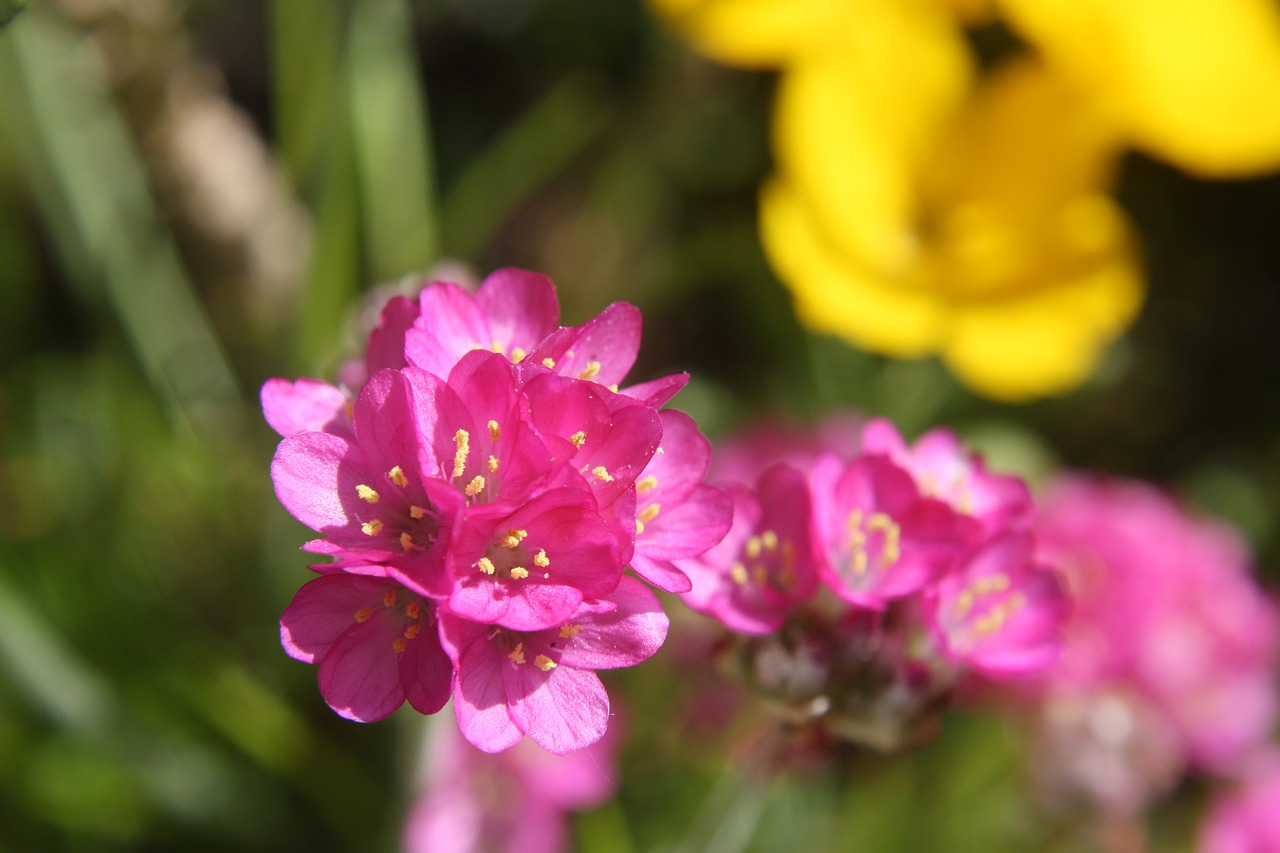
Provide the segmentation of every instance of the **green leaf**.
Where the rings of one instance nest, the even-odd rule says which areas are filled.
[[[5,26],[19,13],[29,4],[29,0],[0,0],[0,28]]]

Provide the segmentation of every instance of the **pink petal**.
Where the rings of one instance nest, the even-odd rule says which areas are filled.
[[[272,461],[271,473],[278,499],[295,518],[315,530],[325,533],[337,532],[352,525],[355,517],[354,506],[349,514],[347,503],[356,500],[356,486],[362,481],[363,465],[358,452],[346,439],[325,433],[308,432],[295,435],[282,441]]]
[[[440,710],[449,699],[453,689],[453,665],[441,646],[436,626],[432,621],[426,620],[421,625],[422,631],[415,637],[406,641],[406,647],[399,660],[399,676],[405,695],[412,707],[424,714],[433,714]]]
[[[405,697],[399,675],[398,656],[392,645],[399,635],[401,626],[392,618],[391,608],[380,607],[375,609],[367,621],[355,625],[335,641],[319,664],[318,679],[321,692],[329,706],[342,717],[361,722],[370,722],[386,717],[403,704]]]
[[[560,655],[560,666],[595,670],[633,666],[649,658],[660,648],[666,637],[669,623],[658,599],[647,587],[632,578],[624,577],[614,592],[603,598],[617,605],[611,612],[581,617],[576,623],[580,630],[570,638],[551,639]],[[556,637],[564,634],[558,631]]]
[[[636,538],[636,552],[650,559],[666,560],[692,557],[703,553],[721,541],[729,530],[733,517],[733,503],[727,493],[711,486],[701,485],[682,502],[670,508],[664,505]]]
[[[381,313],[378,325],[370,334],[366,350],[365,363],[366,375],[371,376],[383,369],[399,369],[407,366],[405,355],[405,336],[420,314],[419,305],[404,296],[394,296],[387,302]]]
[[[631,559],[630,566],[637,576],[658,589],[668,593],[681,594],[689,592],[692,588],[692,582],[688,575],[669,560],[652,559],[638,551]]]
[[[546,673],[531,663],[504,668],[503,676],[508,696],[512,697],[509,707],[511,718],[519,728],[537,744],[553,754],[562,755],[581,749],[599,740],[605,733],[609,716],[609,703],[606,691],[594,672],[560,666]]]
[[[433,283],[423,290],[419,298],[421,315],[413,328],[407,331],[405,337],[405,353],[408,363],[428,371],[439,377],[446,377],[462,356],[476,347],[488,349],[492,341],[488,323],[471,294],[457,285],[449,283]]]
[[[356,615],[362,608],[381,609],[383,594],[395,585],[381,579],[335,574],[314,579],[300,588],[280,618],[282,644],[290,656],[307,663],[313,663],[324,654],[340,635],[356,624]]]
[[[681,390],[687,385],[690,377],[688,373],[677,373],[668,375],[655,380],[636,384],[620,389],[619,393],[638,400],[655,408],[660,408],[668,402]]]
[[[286,438],[301,432],[329,432],[346,436],[351,436],[350,419],[346,413],[347,397],[340,389],[318,380],[302,378],[293,382],[282,379],[269,379],[262,387],[260,397],[265,419],[276,432]]]
[[[471,744],[485,752],[498,752],[508,748],[520,740],[523,734],[512,721],[507,708],[507,695],[503,682],[503,667],[510,665],[500,649],[495,650],[494,645],[485,637],[487,627],[473,625],[455,617],[441,615],[442,642],[456,662],[457,670],[453,692],[455,715],[463,735]]]
[[[555,288],[550,279],[543,275],[514,268],[507,268],[494,271],[482,282],[475,298],[476,303],[487,318],[491,336],[503,345],[503,353],[509,356],[515,347],[530,352],[548,335],[556,329],[559,322],[559,306]]]

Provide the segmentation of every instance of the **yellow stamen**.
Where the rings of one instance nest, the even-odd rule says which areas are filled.
[[[523,643],[518,643],[514,649],[508,654],[508,658],[516,664],[520,665],[525,663],[525,659],[523,647]]]
[[[544,568],[549,567],[550,561],[544,549],[540,549],[534,558],[534,563],[539,567]]]
[[[472,480],[465,488],[465,492],[468,497],[474,497],[485,488],[486,482],[483,476],[477,475]]]
[[[383,594],[384,607],[393,607],[396,603],[398,595],[396,590],[390,590]]]
[[[590,471],[595,477],[604,482],[613,482],[614,478],[607,470],[604,466],[597,466]]]
[[[748,539],[744,547],[744,555],[749,559],[753,560],[759,557],[763,546],[762,540],[759,536],[751,535]]]
[[[408,617],[412,619],[417,619],[420,617],[421,609],[421,604],[419,600],[415,600],[406,605],[405,612]]]
[[[408,640],[414,639],[421,632],[421,625],[417,624],[412,624],[406,628],[403,637]]]
[[[502,346],[501,342],[496,339],[491,341],[490,348],[493,353],[502,353]]]
[[[771,553],[777,549],[778,543],[778,537],[775,531],[767,530],[761,534],[761,540],[766,553]]]
[[[399,537],[399,541],[403,550],[407,552],[411,550],[414,546],[414,542],[411,536],[408,532],[402,532]]]
[[[404,638],[397,638],[392,644],[393,651],[399,654],[405,650],[406,644]]]
[[[359,498],[370,504],[375,504],[379,502],[380,496],[376,490],[366,485],[361,484],[356,486],[356,490]]]
[[[526,357],[527,353],[523,348],[517,347],[513,347],[511,354],[511,361],[516,364],[518,364]]]
[[[386,475],[389,481],[398,487],[403,488],[408,485],[408,479],[403,470],[398,464],[388,471]]]
[[[416,505],[411,505],[409,509],[411,518],[416,519],[420,519],[424,517],[426,513],[425,509]]]
[[[522,540],[528,536],[527,530],[521,529],[517,530],[512,530],[500,538],[500,544],[504,547],[511,549],[517,547]]]
[[[464,473],[466,464],[466,459],[469,452],[469,434],[466,430],[460,429],[455,433],[454,440],[456,449],[452,474],[455,478],[460,476]]]
[[[510,577],[517,580],[521,580],[527,578],[529,574],[528,570],[520,566],[515,566],[510,571]]]
[[[637,519],[635,523],[635,527],[636,535],[639,535],[643,533],[645,529],[644,523]]]
[[[492,442],[496,443],[500,440],[501,434],[500,424],[495,420],[489,420],[487,424],[487,428]]]
[[[556,668],[557,664],[555,662],[545,655],[539,654],[534,661],[534,665],[544,672],[548,672],[552,669]]]
[[[477,566],[481,571],[487,575],[493,575],[497,569],[488,557],[482,557],[477,561]]]
[[[555,363],[553,359],[549,357],[545,357],[547,358],[542,359],[541,364],[545,367],[549,369],[553,369],[555,367]]]
[[[600,373],[602,365],[597,361],[589,361],[585,369],[578,374],[576,378],[583,380],[589,380],[593,379]]]
[[[654,503],[647,506],[638,516],[639,521],[646,525],[659,515],[660,509],[660,504]]]
[[[375,536],[380,533],[384,526],[383,521],[376,519],[362,524],[361,528],[363,533],[369,536]]]
[[[749,579],[748,573],[745,565],[739,562],[734,564],[731,568],[730,572],[732,580],[737,584],[741,586],[746,584]]]
[[[584,431],[578,431],[571,435],[569,439],[575,447],[581,448],[586,439],[586,435]]]
[[[563,639],[572,639],[582,630],[582,626],[578,624],[569,623],[561,626],[559,632],[559,636]]]
[[[368,620],[372,616],[373,610],[368,607],[362,607],[355,612],[354,618],[357,623],[362,623]]]
[[[496,456],[490,455],[487,464],[487,469],[491,474],[497,472],[500,464],[499,460]]]
[[[656,487],[659,483],[655,475],[649,475],[636,482],[636,488],[637,494],[642,494]]]

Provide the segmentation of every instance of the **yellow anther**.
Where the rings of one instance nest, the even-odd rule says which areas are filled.
[[[520,566],[516,566],[511,569],[509,573],[511,578],[517,580],[521,580],[527,578],[529,574],[528,570]]]
[[[584,431],[578,431],[569,437],[570,442],[576,447],[580,448],[586,442],[586,435]]]
[[[496,568],[492,561],[487,557],[481,557],[477,562],[477,566],[485,575],[494,575]]]
[[[762,551],[763,543],[759,536],[752,535],[748,539],[744,547],[744,555],[749,559],[753,560],[759,557]]]
[[[638,519],[641,523],[646,525],[659,515],[660,509],[660,504],[654,503],[649,505],[639,514]]]
[[[420,601],[415,599],[405,606],[405,612],[408,617],[412,619],[419,619],[421,612],[421,605]]]
[[[421,625],[417,624],[412,624],[406,628],[403,637],[408,640],[414,639],[421,632]]]
[[[619,389],[619,385],[616,383],[606,386],[608,390],[614,393],[617,393]]]
[[[389,481],[398,487],[403,488],[408,485],[408,479],[403,470],[398,464],[388,471],[386,475]]]
[[[356,486],[356,490],[359,498],[371,504],[375,504],[379,502],[380,496],[376,490],[366,485],[361,484]]]
[[[412,519],[422,519],[426,514],[426,510],[422,507],[415,505],[410,505],[409,512]]]
[[[485,488],[486,482],[484,476],[476,475],[465,488],[465,492],[468,497],[474,497],[480,493]]]
[[[490,350],[494,353],[501,353],[503,349],[501,342],[495,339],[490,342]]]
[[[373,615],[373,610],[368,607],[363,607],[355,611],[354,618],[357,623],[362,623],[368,620]]]
[[[955,617],[960,620],[967,614],[974,604],[975,599],[975,595],[970,587],[961,591],[957,597],[954,605]]]
[[[614,478],[607,470],[604,466],[597,466],[590,471],[596,478],[604,482],[613,482]]]
[[[452,475],[454,477],[462,476],[465,470],[466,464],[466,459],[469,452],[469,434],[465,429],[460,429],[455,433],[454,440],[456,449],[455,454]]]
[[[749,579],[747,569],[743,563],[738,562],[733,564],[730,571],[731,578],[737,584],[741,586],[746,585]]]
[[[388,590],[383,597],[384,606],[389,608],[395,605],[398,597],[397,590]]]
[[[534,562],[538,567],[543,568],[549,567],[550,561],[544,549],[540,549],[534,558]]]
[[[501,546],[511,549],[516,548],[520,543],[524,539],[529,535],[526,529],[510,530],[499,539]]]
[[[496,443],[500,440],[501,434],[500,424],[495,420],[489,420],[487,424],[487,428],[492,442]]]
[[[411,535],[407,532],[403,532],[400,534],[399,541],[403,551],[409,552],[414,546],[414,542]]]
[[[545,655],[539,654],[534,661],[534,665],[544,672],[547,672],[555,668],[558,664]]]
[[[369,536],[376,536],[381,532],[384,526],[383,521],[376,519],[372,520],[361,525],[362,532]]]
[[[508,654],[508,658],[516,664],[520,665],[525,663],[525,657],[523,647],[523,643],[518,643],[512,651]]]
[[[655,488],[659,483],[655,475],[649,475],[636,482],[636,490],[637,494],[642,494]]]
[[[490,455],[487,462],[487,469],[491,474],[497,472],[500,464],[499,460],[496,456]]]
[[[518,364],[526,357],[527,353],[523,348],[517,347],[513,347],[511,354],[511,361],[516,364]]]
[[[600,373],[602,365],[597,361],[589,361],[585,369],[578,374],[576,378],[583,380],[592,380]]]
[[[399,654],[404,652],[406,645],[404,638],[397,638],[392,644],[393,651]]]
[[[975,580],[969,587],[976,594],[982,594],[1002,591],[1009,588],[1011,582],[1009,576],[1003,573],[999,572],[984,576]]]
[[[578,624],[568,623],[561,626],[559,632],[560,639],[572,639],[582,630],[582,626]]]
[[[868,565],[868,558],[866,552],[862,550],[856,550],[853,555],[853,570],[856,575],[862,575],[866,573]]]
[[[542,359],[541,365],[549,369],[554,369],[555,363],[553,359],[549,357]]]
[[[767,530],[761,534],[761,540],[766,553],[772,553],[778,548],[778,537],[775,531]]]

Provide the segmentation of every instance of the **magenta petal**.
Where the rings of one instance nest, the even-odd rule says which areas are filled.
[[[634,364],[640,345],[642,318],[639,309],[627,303],[618,302],[613,304],[578,329],[570,347],[556,359],[556,371],[564,375],[589,378],[602,385],[608,386],[620,384]]]
[[[394,296],[387,302],[381,313],[378,326],[370,333],[365,356],[366,375],[371,376],[383,369],[399,369],[407,366],[405,355],[405,336],[420,314],[418,304],[403,296]]]
[[[488,323],[470,293],[452,283],[433,283],[423,290],[419,298],[421,315],[413,328],[405,333],[405,353],[408,363],[440,377],[446,377],[461,357],[476,347],[489,348],[491,343]]]
[[[424,714],[433,714],[440,710],[449,699],[453,688],[453,664],[443,650],[435,625],[428,621],[422,624],[423,631],[416,637],[407,641],[405,650],[400,657],[399,675],[407,700],[416,710]]]
[[[630,567],[638,577],[660,590],[670,593],[681,594],[689,592],[692,588],[692,582],[688,575],[669,560],[650,559],[638,551],[631,559]]]
[[[562,755],[581,749],[599,740],[606,731],[609,714],[609,701],[603,685],[593,672],[559,666],[546,674],[534,665],[526,664],[506,668],[503,673],[508,695],[521,697],[510,702],[510,715],[516,725],[537,744],[553,754]]]
[[[486,627],[472,625],[454,617],[441,616],[442,640],[453,640],[457,671],[453,692],[455,715],[462,734],[471,744],[485,752],[499,752],[515,744],[524,736],[511,719],[507,706],[508,698],[503,683],[503,666],[510,666],[500,648],[485,638]]]
[[[352,520],[343,501],[343,496],[354,496],[359,483],[361,466],[356,464],[357,452],[344,438],[324,433],[308,432],[298,434],[282,441],[272,461],[271,474],[278,499],[295,518],[317,531],[328,532],[349,526]]]
[[[504,353],[510,355],[513,348],[530,351],[557,327],[559,320],[559,307],[554,285],[545,275],[514,268],[496,270],[484,279],[474,299],[487,318],[491,336],[502,345]]]
[[[355,624],[357,611],[365,607],[380,607],[383,594],[395,585],[381,579],[335,574],[314,579],[300,588],[280,618],[282,644],[290,656],[307,663],[312,663],[322,657],[336,639]]]
[[[334,642],[320,663],[318,675],[320,690],[326,701],[337,714],[354,721],[369,722],[384,718],[403,704],[405,697],[399,675],[398,656],[392,645],[399,633],[399,626],[391,617],[389,608],[379,608],[364,622],[355,625]]]
[[[640,401],[654,408],[660,408],[668,402],[681,390],[687,385],[690,378],[689,373],[676,373],[643,383],[639,383],[620,389],[619,393]]]
[[[269,379],[262,387],[260,397],[265,420],[278,433],[286,438],[301,432],[329,432],[346,436],[351,434],[350,419],[346,413],[347,397],[340,389],[318,380],[304,378],[292,382],[282,379]]]
[[[560,663],[564,666],[586,669],[607,669],[633,666],[649,658],[660,648],[666,637],[669,623],[658,599],[647,587],[632,578],[624,577],[614,592],[603,599],[617,605],[613,611],[582,618],[577,624],[581,629],[566,643],[562,642]]]
[[[733,517],[733,502],[727,493],[714,487],[704,485],[699,487],[682,502],[670,509],[660,510],[657,516],[645,525],[643,532],[637,535],[636,552],[652,559],[670,560],[696,556],[703,553],[721,541],[729,530]]]

